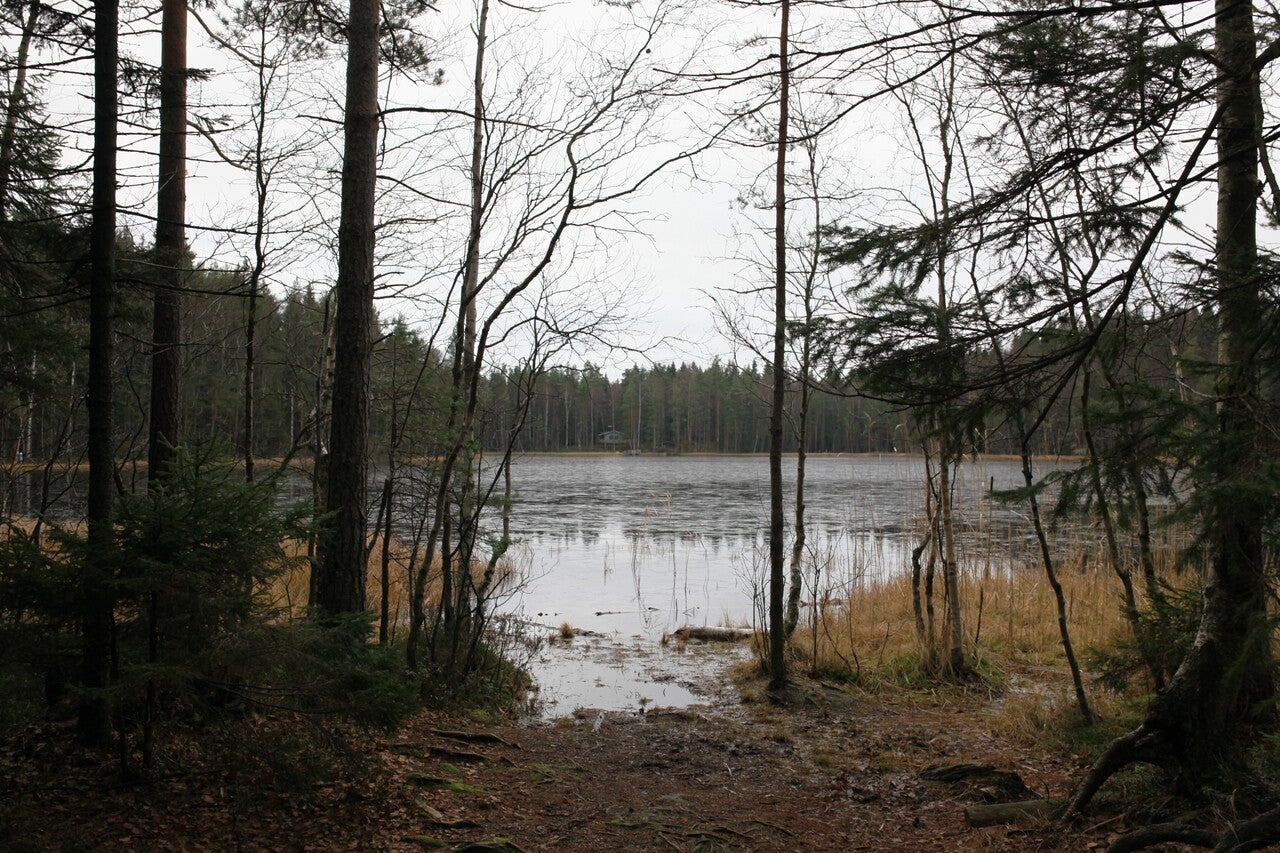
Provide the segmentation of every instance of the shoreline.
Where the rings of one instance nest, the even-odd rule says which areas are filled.
[[[522,451],[513,453],[513,458],[673,458],[768,458],[769,452],[690,451],[686,452],[644,451],[637,457],[628,457],[623,451],[601,450],[558,450],[554,451]],[[916,452],[862,452],[809,451],[805,457],[812,459],[868,458],[922,459],[924,454]],[[1078,454],[1039,454],[1031,456],[1034,462],[1081,462],[1085,458]],[[49,460],[19,462],[4,469],[16,473],[30,473],[43,471]],[[1018,462],[1021,457],[1016,454],[989,453],[976,455],[976,461]],[[312,466],[311,457],[297,454],[288,464],[290,469],[309,470]],[[225,466],[235,470],[243,470],[244,462],[241,458],[209,460],[211,466]],[[146,460],[117,460],[117,468],[144,471],[148,468]],[[54,464],[54,470],[64,473],[69,467],[87,473],[88,463],[83,461],[78,463]],[[283,461],[277,457],[255,457],[255,464],[275,468]],[[427,457],[411,456],[401,460],[401,465],[414,465],[428,461]],[[370,460],[370,470],[381,470],[381,461]],[[783,452],[783,458],[795,459],[798,454],[794,451]],[[975,457],[965,456],[964,462],[974,461]],[[495,455],[485,454],[488,459]]]

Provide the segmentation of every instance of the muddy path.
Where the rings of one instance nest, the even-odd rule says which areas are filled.
[[[956,691],[862,695],[807,681],[793,688],[784,704],[744,700],[723,690],[710,704],[680,711],[632,712],[580,711],[566,718],[530,725],[422,712],[396,733],[349,745],[373,757],[360,773],[317,781],[303,791],[279,791],[270,780],[203,766],[198,756],[171,755],[168,773],[145,783],[122,783],[109,756],[88,754],[70,745],[69,732],[44,730],[4,743],[0,751],[0,848],[8,850],[547,850],[561,851],[868,850],[1085,850],[1105,842],[1121,821],[1102,815],[1071,829],[1046,822],[975,830],[965,824],[965,805],[1028,795],[976,784],[925,781],[920,772],[929,766],[974,762],[1017,773],[1033,797],[1064,795],[1081,770],[1076,762],[999,741],[988,730],[991,696]]]
[[[792,690],[786,704],[720,702],[688,711],[629,714],[589,712],[542,726],[501,726],[486,730],[458,756],[460,738],[422,721],[406,730],[407,741],[422,751],[395,758],[402,777],[424,782],[419,796],[440,819],[428,820],[415,843],[450,848],[478,841],[507,839],[509,849],[585,851],[608,850],[1080,850],[1101,839],[1104,828],[1066,832],[1050,823],[973,830],[962,819],[965,804],[1008,798],[1009,793],[982,786],[924,781],[919,773],[931,765],[975,762],[1018,773],[1034,796],[1065,795],[1080,769],[1072,761],[1037,758],[993,740],[982,719],[989,699],[977,695],[862,697],[808,682]]]

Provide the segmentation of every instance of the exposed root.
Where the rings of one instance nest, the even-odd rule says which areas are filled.
[[[1167,843],[1179,843],[1212,850],[1217,844],[1218,836],[1208,830],[1177,823],[1163,823],[1149,826],[1120,837],[1108,847],[1108,853],[1128,853]]]
[[[1217,835],[1209,830],[1178,823],[1165,823],[1146,827],[1120,837],[1108,849],[1108,853],[1128,853],[1149,848],[1163,843],[1179,843],[1212,850],[1216,853],[1234,853],[1262,849],[1280,842],[1280,807],[1248,820],[1233,824]]]
[[[1140,762],[1161,763],[1155,760],[1155,748],[1161,739],[1160,731],[1150,718],[1132,732],[1113,740],[1085,776],[1065,812],[1064,818],[1070,818],[1081,812],[1106,782],[1118,771],[1131,764]]]

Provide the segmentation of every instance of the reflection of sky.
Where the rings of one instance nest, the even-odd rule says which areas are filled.
[[[763,571],[767,547],[768,473],[766,457],[620,456],[544,456],[519,459],[513,467],[514,504],[511,529],[528,557],[528,573],[517,603],[532,620],[553,626],[566,622],[592,630],[653,637],[685,625],[752,621],[752,588]],[[867,575],[891,574],[904,568],[923,510],[921,460],[901,457],[822,457],[810,458],[806,472],[807,542],[833,586]],[[997,488],[1014,486],[1021,476],[1015,462],[993,462],[966,468],[957,482],[956,506],[960,533],[977,525],[1022,537],[1020,514],[995,503],[985,494],[993,476]],[[789,525],[794,497],[794,460],[786,461]],[[993,550],[969,536],[964,544]]]

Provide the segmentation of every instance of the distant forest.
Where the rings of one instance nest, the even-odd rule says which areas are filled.
[[[486,451],[501,451],[526,394],[531,397],[515,449],[528,452],[600,451],[761,453],[768,449],[768,395],[772,379],[768,366],[713,361],[707,366],[689,363],[629,367],[616,379],[594,365],[547,367],[531,376],[528,370],[490,369],[482,378],[477,436]],[[12,338],[5,364],[4,406],[0,426],[8,459],[76,461],[83,453],[86,430],[82,383],[86,374],[82,312],[74,305],[40,312],[23,322],[31,337],[20,349]],[[257,296],[254,441],[261,456],[307,458],[314,452],[311,430],[326,363],[326,328],[332,317],[323,298],[307,289]],[[183,435],[216,459],[235,460],[243,437],[246,312],[242,275],[203,271],[185,299],[184,385],[192,390],[183,406]],[[402,447],[433,453],[429,427],[447,406],[449,361],[423,332],[397,320],[381,323],[372,357],[370,447],[373,459],[385,457],[391,442],[391,422],[404,422],[403,402],[413,396],[415,434],[404,437]],[[904,408],[859,396],[848,379],[830,370],[814,383],[806,428],[810,453],[908,452],[918,449],[920,433]],[[149,353],[146,293],[142,289],[121,299],[121,386],[133,392],[116,395],[116,439],[120,460],[145,459],[146,414],[144,405]],[[1037,454],[1077,453],[1083,444],[1069,398],[1054,404],[1034,440]],[[970,448],[977,452],[1018,453],[1018,445],[1008,426],[995,417],[970,430]],[[149,267],[145,253],[123,257],[121,267],[143,281]],[[1173,386],[1172,373],[1155,359],[1148,359],[1150,374]],[[788,452],[797,446],[793,427],[783,439]],[[798,398],[798,386],[792,383],[791,404]]]

